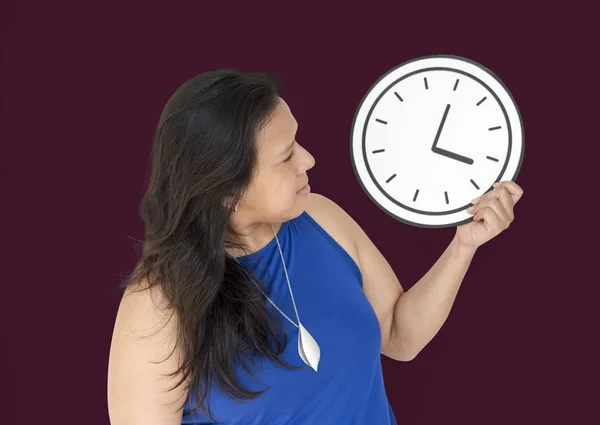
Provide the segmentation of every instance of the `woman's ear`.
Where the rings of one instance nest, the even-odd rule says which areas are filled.
[[[223,205],[227,208],[229,208],[233,209],[234,212],[237,212],[239,208],[239,202],[234,204],[234,200],[232,197],[228,197],[223,201]]]

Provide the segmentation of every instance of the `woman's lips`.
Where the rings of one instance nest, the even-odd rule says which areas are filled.
[[[311,185],[307,184],[303,187],[298,191],[297,190],[297,194],[302,195],[310,193],[310,186]]]

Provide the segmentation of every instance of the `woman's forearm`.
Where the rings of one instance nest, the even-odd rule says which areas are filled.
[[[415,284],[400,296],[395,307],[392,336],[395,341],[393,345],[401,348],[404,354],[403,358],[412,359],[432,340],[446,320],[456,297],[458,290],[474,256],[477,248],[463,247],[454,238],[445,251],[427,273]]]

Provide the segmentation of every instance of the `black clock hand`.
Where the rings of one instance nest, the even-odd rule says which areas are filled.
[[[435,149],[439,139],[443,127],[450,108],[450,104],[448,104],[443,115],[441,122],[438,128],[432,148],[433,149]]]
[[[440,148],[434,147],[432,148],[433,152],[452,159],[468,164],[473,164],[474,160],[470,158],[451,152]]]
[[[468,164],[472,164],[474,163],[473,159],[436,147],[447,116],[450,108],[450,104],[447,105],[437,132],[432,148],[433,152],[452,159]]]

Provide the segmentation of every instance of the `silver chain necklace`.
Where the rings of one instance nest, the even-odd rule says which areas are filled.
[[[320,358],[320,347],[316,341],[309,332],[305,329],[300,320],[296,306],[292,290],[291,285],[280,244],[276,233],[271,223],[271,228],[275,237],[278,247],[292,301],[298,322],[298,325],[290,319],[267,295],[254,280],[250,277],[252,281],[274,307],[290,322],[299,329],[298,338],[298,352],[303,361],[317,371]],[[233,255],[231,256],[241,265],[240,261]]]

